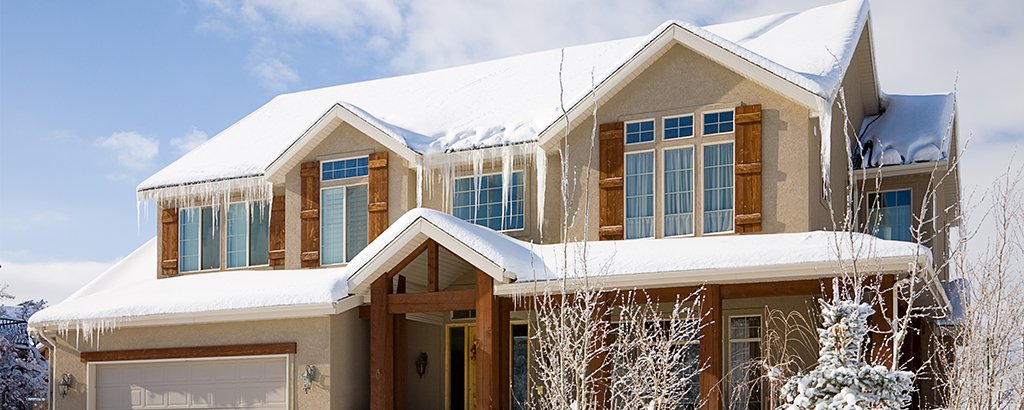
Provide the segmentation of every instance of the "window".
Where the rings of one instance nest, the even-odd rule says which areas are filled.
[[[694,204],[693,171],[693,147],[664,150],[664,236],[693,235],[693,208]]]
[[[525,224],[524,211],[524,192],[523,171],[512,172],[512,180],[507,193],[507,201],[503,201],[503,175],[499,173],[485,175],[478,177],[455,178],[453,197],[452,215],[464,220],[499,231],[524,229]]]
[[[703,114],[703,135],[711,135],[725,133],[730,133],[734,131],[733,110],[708,113]]]
[[[654,151],[647,152],[629,153],[625,156],[626,163],[625,176],[625,224],[624,231],[625,239],[654,237]]]
[[[321,212],[320,216],[321,226],[321,247],[320,252],[321,264],[325,265],[342,263],[351,261],[353,257],[368,244],[368,195],[367,184],[355,185],[325,188],[321,190]]]
[[[655,123],[654,120],[646,120],[642,121],[630,122],[625,123],[625,132],[626,144],[652,142],[654,139],[654,127]]]
[[[227,226],[227,268],[268,265],[269,227],[269,213],[268,204],[262,203],[233,203],[228,205]]]
[[[693,119],[693,115],[687,115],[683,116],[664,118],[664,139],[667,140],[679,138],[686,138],[694,136]]]
[[[733,214],[734,199],[733,142],[704,146],[703,183],[704,224],[703,233],[710,233],[728,232],[733,230],[734,219]]]
[[[363,157],[322,162],[322,180],[327,181],[368,175],[368,157]]]
[[[760,367],[758,361],[761,354],[761,316],[731,316],[729,320],[729,352],[728,361],[729,365],[728,374],[729,388],[728,392],[730,410],[762,410],[762,391],[760,383]]]
[[[194,207],[192,208],[182,208],[179,212],[179,272],[190,272],[211,269],[216,269],[220,267],[220,228],[214,216],[214,207]]]
[[[868,198],[870,208],[868,224],[870,228],[869,232],[882,239],[912,241],[911,228],[911,190],[890,191],[878,193],[869,193]]]

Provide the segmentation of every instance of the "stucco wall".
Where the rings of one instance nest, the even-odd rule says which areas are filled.
[[[332,378],[330,324],[330,318],[318,318],[241,322],[179,326],[122,328],[100,335],[89,342],[76,338],[74,333],[58,339],[53,365],[58,378],[65,373],[71,373],[76,381],[76,387],[63,398],[57,396],[54,401],[55,409],[86,409],[87,403],[86,393],[89,387],[86,365],[79,360],[79,352],[137,349],[293,342],[297,343],[297,352],[293,357],[293,367],[290,372],[292,397],[297,409],[331,409],[331,384],[359,383],[366,378],[364,373],[362,379],[346,380],[349,375],[342,374],[337,378]],[[308,393],[302,393],[300,375],[306,364],[314,364],[319,370],[321,375]]]
[[[332,380],[329,381],[331,396],[331,408],[336,410],[359,409],[365,409],[369,407],[369,383],[370,379],[369,364],[369,321],[359,318],[358,309],[352,309],[337,315],[332,316],[330,324],[331,342],[331,354],[330,359]]]
[[[406,338],[405,363],[404,369],[396,369],[405,373],[406,391],[405,395],[408,408],[427,409],[444,409],[445,367],[446,360],[445,345],[445,326],[406,320]],[[415,363],[421,352],[427,354],[428,360],[426,371],[422,378],[416,373]]]

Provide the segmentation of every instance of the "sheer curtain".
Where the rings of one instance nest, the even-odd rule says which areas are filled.
[[[347,216],[345,246],[346,252],[345,259],[347,263],[361,250],[366,247],[368,240],[368,189],[366,185],[348,186],[346,192],[346,204]]]
[[[250,205],[249,240],[249,265],[254,266],[264,265],[268,264],[269,240],[269,210],[270,204],[267,202],[258,202]]]
[[[199,271],[199,208],[186,208],[179,211],[179,271],[183,272]]]
[[[734,179],[733,162],[733,143],[725,143],[704,146],[704,220],[703,233],[727,232],[732,230],[734,221],[733,212]]]
[[[653,221],[654,217],[654,152],[649,152],[626,154],[625,187],[625,238],[628,239],[654,237]]]
[[[665,191],[664,197],[665,207],[664,236],[688,235],[693,233],[693,147],[676,149],[666,150],[664,155]]]
[[[321,196],[321,210],[320,215],[321,227],[321,244],[320,255],[322,264],[335,264],[344,262],[343,247],[345,222],[344,213],[345,187],[322,189]]]
[[[230,268],[242,267],[247,265],[247,226],[246,203],[233,203],[228,206],[227,231],[227,267]]]

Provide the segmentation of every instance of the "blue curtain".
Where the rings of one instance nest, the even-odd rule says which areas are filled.
[[[346,207],[347,213],[346,226],[347,226],[345,247],[346,251],[345,258],[346,262],[351,261],[356,254],[366,247],[368,240],[368,196],[366,184],[348,187],[346,193]]]
[[[334,188],[324,189],[321,194],[321,208],[320,217],[321,225],[320,229],[321,243],[320,255],[322,264],[335,264],[344,262],[344,234],[345,222],[344,213],[345,187]]]
[[[214,216],[215,208],[211,207],[203,207],[201,211],[200,228],[201,226],[201,269],[216,269],[220,267],[220,242],[221,238],[220,231],[220,225]],[[219,211],[218,207],[215,211]]]
[[[199,225],[200,219],[199,208],[187,208],[179,210],[179,272],[189,272],[199,270]]]
[[[246,203],[233,203],[228,206],[227,229],[227,267],[230,268],[242,267],[247,265],[247,221]]]
[[[704,220],[703,233],[727,232],[732,230],[734,221],[733,210],[734,181],[733,158],[733,143],[709,145],[703,146],[704,152]]]
[[[654,236],[653,222],[654,216],[654,152],[649,152],[626,154],[625,185],[625,238],[630,239],[650,237]]]
[[[693,147],[666,150],[664,155],[665,161],[664,168],[664,191],[665,211],[664,236],[688,235],[693,233],[693,206],[694,202],[693,193]]]
[[[249,266],[256,266],[268,264],[269,240],[269,203],[263,202],[258,202],[250,204],[249,233]]]

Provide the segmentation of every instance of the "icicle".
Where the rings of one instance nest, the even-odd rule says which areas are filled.
[[[418,164],[420,165],[416,165],[416,207],[423,207],[423,183],[424,185],[423,174],[424,168],[422,164]]]
[[[821,151],[820,151],[823,196],[826,200],[831,198],[831,184],[830,180],[831,160],[831,138],[832,116],[832,107],[834,103],[834,97],[829,99],[818,99],[817,101],[819,116],[819,135],[821,142]]]
[[[240,201],[259,201],[270,202],[273,195],[273,186],[262,176],[252,176],[248,177],[237,178],[193,184],[171,186],[137,192],[137,198],[138,202],[152,201],[158,204],[178,208],[215,204],[224,204],[230,202],[233,194],[240,194]]]
[[[514,157],[510,145],[502,148],[501,158],[502,172],[502,188],[501,213],[502,221],[505,221],[507,216],[506,213],[509,203],[511,189],[513,168],[514,168]]]
[[[533,156],[536,172],[535,171],[536,187],[535,193],[537,202],[536,209],[538,233],[538,240],[543,241],[543,233],[545,201],[547,170],[547,162],[546,153],[540,145],[536,144]]]

